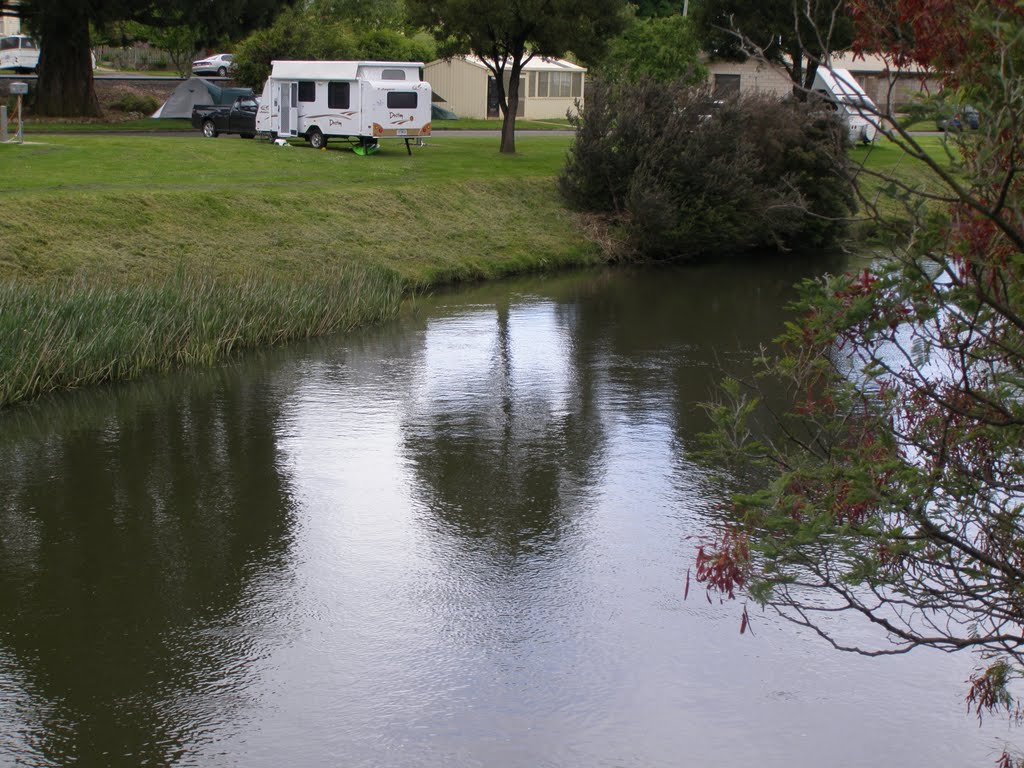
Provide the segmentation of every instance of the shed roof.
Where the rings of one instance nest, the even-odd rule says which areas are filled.
[[[364,61],[303,61],[299,60],[279,61],[274,60],[272,64],[271,77],[277,79],[355,80],[359,68],[363,66],[378,66],[411,67],[420,68],[424,66],[422,62]]]
[[[523,71],[562,71],[587,72],[586,68],[562,59],[551,57],[538,57],[532,59],[524,65]],[[452,56],[453,59],[463,61],[469,64],[483,69],[487,68],[481,58],[475,55]],[[440,59],[430,64],[438,63],[445,60]]]

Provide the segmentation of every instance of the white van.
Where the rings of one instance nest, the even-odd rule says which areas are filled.
[[[10,35],[0,38],[0,69],[12,69],[18,72],[25,72],[34,71],[37,67],[40,53],[37,45],[31,37],[20,35]]]
[[[819,66],[816,72],[813,92],[823,98],[837,110],[849,130],[850,141],[855,142],[872,143],[876,137],[880,122],[880,118],[877,107],[848,70]]]
[[[302,136],[315,148],[323,148],[331,137],[348,140],[361,155],[375,151],[381,138],[398,138],[407,140],[431,135],[431,86],[419,78],[424,64],[417,62],[343,61],[273,61],[270,77],[265,84],[256,118],[257,134],[274,137]]]

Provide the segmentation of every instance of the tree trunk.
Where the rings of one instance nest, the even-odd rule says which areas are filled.
[[[515,154],[515,123],[519,100],[519,83],[522,64],[514,61],[510,71],[507,99],[507,107],[503,119],[500,153]]]
[[[41,46],[34,106],[36,114],[50,116],[100,116],[100,111],[93,80],[88,17],[84,3],[66,3],[59,13],[41,14],[38,31]]]
[[[791,62],[790,75],[792,83],[792,92],[795,99],[799,101],[807,101],[807,93],[804,89],[804,66],[803,49],[798,46],[791,46],[788,52],[790,57]]]

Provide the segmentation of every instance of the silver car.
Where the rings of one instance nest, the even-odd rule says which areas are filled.
[[[229,53],[222,53],[192,62],[192,70],[194,74],[215,74],[221,76],[225,76],[234,68],[233,59],[233,55]]]

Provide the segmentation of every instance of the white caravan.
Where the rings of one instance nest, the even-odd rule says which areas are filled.
[[[880,118],[877,107],[848,70],[819,66],[816,72],[813,92],[818,94],[834,107],[848,127],[850,141],[855,142],[872,143],[877,135]]]
[[[431,86],[419,78],[423,63],[413,62],[346,61],[273,61],[271,74],[264,87],[255,126],[258,134],[273,137],[303,137],[315,148],[323,148],[331,137],[347,139],[361,155],[377,150],[379,138],[401,138],[406,140],[431,135]]]

